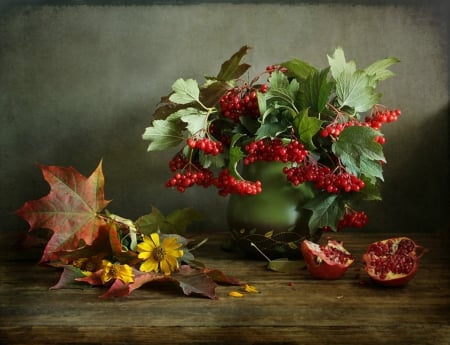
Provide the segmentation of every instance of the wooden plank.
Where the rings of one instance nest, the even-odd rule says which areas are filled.
[[[385,288],[374,285],[352,268],[340,280],[324,281],[312,279],[304,268],[295,273],[272,272],[266,269],[266,262],[247,258],[236,252],[225,252],[220,249],[225,238],[224,234],[215,234],[195,255],[210,267],[220,269],[233,276],[256,286],[260,292],[237,299],[227,296],[236,287],[220,286],[216,289],[220,300],[183,296],[177,288],[155,285],[149,285],[135,291],[128,298],[109,300],[97,298],[105,290],[82,285],[83,289],[48,290],[58,280],[60,271],[36,265],[36,259],[31,260],[18,251],[2,251],[0,271],[0,344],[114,344],[131,343],[178,344],[319,344],[448,344],[450,337],[450,273],[448,269],[449,255],[447,243],[427,234],[415,234],[410,236],[429,247],[430,251],[423,259],[416,278],[405,288]],[[347,247],[358,259],[370,242],[393,235],[391,234],[341,234]]]

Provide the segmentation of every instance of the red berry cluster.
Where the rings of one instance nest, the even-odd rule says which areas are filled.
[[[360,212],[352,210],[348,212],[344,215],[344,216],[339,222],[337,228],[338,232],[339,231],[345,228],[361,228],[365,227],[368,221],[368,217],[364,211],[360,211]],[[324,231],[331,231],[331,227],[327,226],[322,229]]]
[[[386,109],[382,110],[379,110],[375,111],[372,115],[365,118],[365,122],[369,124],[372,128],[379,130],[382,126],[384,123],[388,123],[397,121],[399,116],[401,115],[401,110],[399,109],[394,109],[392,110]]]
[[[355,126],[368,126],[376,130],[380,130],[383,124],[392,122],[396,121],[401,114],[401,110],[399,109],[390,110],[384,109],[386,110],[378,110],[374,112],[374,114],[365,118],[364,122],[361,122],[355,119],[343,123],[339,122],[335,122],[328,125],[328,126],[321,130],[320,135],[323,137],[333,136],[331,137],[337,138],[346,127]],[[385,140],[383,136],[379,136],[375,140],[381,144],[385,144]]]
[[[279,65],[268,65],[265,70],[270,76],[274,71],[278,71],[277,70],[281,72],[285,73],[289,70],[287,68]]]
[[[260,115],[256,89],[252,87],[237,87],[227,91],[220,99],[220,107],[223,115],[226,117],[231,119],[235,122],[239,122],[239,118],[242,116],[254,116],[256,117]]]
[[[303,144],[296,140],[292,140],[286,145],[278,138],[274,139],[265,139],[254,142],[252,142],[244,147],[247,155],[244,159],[244,164],[248,165],[258,161],[278,161],[286,163],[291,162],[300,163],[307,157],[308,153]]]
[[[184,192],[188,188],[194,185],[208,187],[213,184],[214,180],[213,173],[209,169],[202,167],[198,162],[197,164],[191,163],[180,152],[169,161],[169,166],[170,170],[174,172],[174,175],[166,182],[165,186],[169,188],[176,188],[180,192]]]
[[[223,169],[218,177],[214,182],[215,186],[219,189],[219,194],[222,196],[227,196],[228,194],[251,195],[256,195],[262,191],[262,186],[260,181],[255,181],[239,180],[231,175],[228,169]]]
[[[308,163],[300,166],[286,167],[283,170],[290,182],[296,186],[304,182],[312,182],[317,189],[324,190],[330,193],[339,193],[340,191],[349,192],[359,192],[359,190],[365,186],[364,181],[342,169],[337,169],[336,171],[332,171],[329,167],[313,163]]]
[[[223,146],[221,142],[219,141],[214,141],[207,138],[196,139],[196,138],[191,137],[187,139],[187,144],[190,148],[195,149],[195,148],[199,150],[204,152],[206,154],[210,154],[214,156],[218,155],[219,153],[223,152]]]
[[[229,194],[252,195],[259,194],[262,190],[261,181],[254,181],[240,180],[231,175],[228,169],[223,169],[218,177],[214,177],[213,171],[203,167],[198,163],[189,162],[181,153],[179,153],[173,157],[169,163],[169,167],[175,174],[166,182],[165,186],[169,188],[176,188],[179,192],[183,192],[188,188],[197,185],[205,187],[214,186],[218,189],[221,196],[225,196]]]

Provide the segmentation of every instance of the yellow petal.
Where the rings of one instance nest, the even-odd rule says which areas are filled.
[[[151,235],[150,233],[151,239],[152,241],[155,246],[155,247],[159,247],[160,246],[160,242],[159,235],[158,233],[152,233]]]
[[[154,260],[150,259],[149,259],[145,261],[140,265],[140,271],[145,272],[158,272],[158,262]]]
[[[121,279],[124,283],[132,283],[134,280],[134,275],[130,266],[125,264],[120,266],[117,278]]]
[[[155,248],[154,244],[148,236],[144,237],[144,241],[138,244],[137,246],[137,250],[140,251],[151,251]]]
[[[184,253],[183,250],[166,250],[166,254],[167,256],[176,257],[174,258],[182,257]]]
[[[167,260],[164,260],[160,262],[160,267],[162,271],[165,275],[170,275],[172,272],[171,268]]]
[[[236,297],[239,298],[244,296],[245,295],[237,291],[231,291],[227,294],[232,297]]]
[[[145,260],[149,258],[150,258],[150,257],[152,253],[149,251],[145,251],[140,253],[139,253],[138,257],[139,259],[143,259]]]
[[[249,293],[259,293],[259,292],[256,288],[256,287],[251,285],[245,284],[244,286],[244,290]]]
[[[178,267],[178,261],[175,257],[171,256],[167,256],[166,260],[165,260],[170,267],[170,269],[172,272],[176,270]]]

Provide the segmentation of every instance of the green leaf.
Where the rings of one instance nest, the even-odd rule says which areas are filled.
[[[269,270],[278,272],[294,274],[300,272],[303,267],[304,269],[305,263],[302,259],[302,261],[296,260],[290,260],[286,258],[278,258],[280,259],[276,259],[269,261],[267,267]]]
[[[356,65],[354,61],[346,62],[344,51],[341,47],[337,47],[332,56],[327,56],[332,76],[336,81],[342,73],[346,72],[350,75],[356,72]]]
[[[200,99],[203,104],[207,107],[214,107],[220,99],[225,92],[230,88],[229,84],[223,81],[213,81],[204,86],[200,90]]]
[[[355,201],[359,200],[374,201],[378,201],[382,200],[382,195],[381,197],[380,191],[379,184],[377,180],[372,178],[369,178],[363,175],[361,178],[364,181],[365,185],[354,197]]]
[[[337,229],[337,225],[340,219],[343,217],[345,210],[342,204],[339,200],[337,194],[321,193],[314,198],[307,202],[303,207],[312,211],[312,214],[309,220],[308,225],[311,233],[314,233],[316,230],[326,226],[328,226],[335,230]]]
[[[376,142],[375,137],[380,133],[369,127],[357,126],[345,128],[337,139],[332,145],[332,150],[335,155],[340,158],[342,163],[350,173],[358,176],[362,174],[369,176],[380,176],[380,172],[373,163],[372,161],[376,161],[379,165],[378,161],[386,161],[382,149],[382,145]]]
[[[148,147],[148,151],[163,150],[172,147],[176,146],[184,140],[183,131],[184,127],[177,122],[166,119],[167,120],[155,120],[152,122],[152,126],[146,128],[142,136],[143,140],[152,141]]]
[[[140,232],[146,235],[156,232],[161,231],[161,233],[171,234],[172,235],[184,233],[189,225],[194,221],[198,221],[204,218],[199,212],[192,208],[177,209],[171,213],[166,217],[160,210],[152,206],[151,213],[140,217],[135,223]]]
[[[287,130],[291,125],[290,121],[286,118],[287,116],[282,113],[278,112],[274,112],[264,118],[264,121],[258,129],[256,133],[256,137],[255,140],[260,140],[267,137],[271,138],[275,138],[281,133]]]
[[[296,120],[298,119],[297,129],[300,141],[301,141],[305,144],[306,148],[313,151],[316,147],[313,142],[312,137],[321,129],[322,121],[316,117],[308,117],[308,109],[304,109],[301,114]]]
[[[180,78],[171,86],[174,93],[170,95],[169,100],[172,102],[179,104],[187,104],[193,102],[199,102],[199,96],[200,92],[197,81],[193,79],[189,79],[185,80]]]
[[[135,224],[138,229],[142,233],[146,235],[156,232],[163,226],[165,221],[165,217],[160,210],[153,206],[150,213],[140,217],[136,220]]]
[[[281,66],[285,67],[288,69],[288,73],[289,75],[294,77],[298,80],[304,79],[306,78],[312,73],[316,71],[316,68],[305,62],[301,60],[297,59],[291,59],[291,60],[281,63]]]
[[[302,109],[303,108],[309,108],[313,111],[319,113],[323,111],[330,97],[334,87],[334,83],[328,80],[328,76],[329,68],[320,71],[316,71],[309,75],[304,82],[302,91],[299,96]]]
[[[236,146],[232,146],[234,147],[230,147],[229,154],[229,163],[228,167],[231,175],[238,179],[243,179],[242,177],[237,170],[237,166],[239,161],[244,157],[244,154],[240,148]]]
[[[224,81],[236,79],[243,75],[251,66],[247,64],[240,64],[241,59],[245,56],[250,49],[250,46],[243,46],[226,61],[221,65],[221,68],[216,78],[217,80]]]
[[[198,111],[196,114],[192,114],[181,116],[181,120],[187,124],[187,129],[191,135],[195,135],[202,132],[206,133],[207,125],[207,113],[202,111]]]
[[[357,112],[363,112],[370,109],[381,100],[381,94],[375,92],[374,88],[370,86],[371,80],[364,71],[357,71],[353,73],[344,70],[336,79],[336,94],[341,108],[345,106],[352,108]]]
[[[294,79],[290,82],[285,74],[279,71],[274,71],[269,79],[270,87],[266,95],[266,102],[272,99],[278,99],[282,100],[288,104],[293,106],[296,95],[299,89],[299,85],[298,80]]]
[[[225,154],[223,153],[216,155],[206,154],[202,151],[200,151],[199,154],[199,161],[204,168],[208,168],[211,166],[218,167],[216,168],[221,168],[225,167]]]
[[[387,69],[387,68],[396,63],[401,61],[394,57],[389,57],[384,59],[376,61],[369,66],[364,69],[365,73],[370,77],[372,82],[371,86],[375,87],[378,81],[382,81],[395,75],[393,72]]]
[[[203,219],[203,215],[195,209],[191,208],[184,208],[182,209],[178,209],[169,214],[166,218],[166,223],[170,224],[166,232],[171,233],[181,234],[185,233],[188,226],[194,221],[199,221]]]

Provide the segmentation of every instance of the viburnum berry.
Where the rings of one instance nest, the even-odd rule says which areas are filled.
[[[391,110],[387,109],[382,109],[384,110],[378,110],[374,111],[372,115],[365,118],[365,122],[369,124],[372,128],[379,130],[385,122],[386,123],[395,122],[401,114],[401,110],[399,109],[395,109]]]
[[[348,209],[341,220],[338,223],[337,228],[337,232],[345,228],[362,228],[366,226],[368,221],[368,217],[366,213],[363,211],[359,211],[359,212],[354,210]],[[331,227],[327,226],[322,228],[323,231],[331,231]]]
[[[230,173],[228,169],[224,169],[214,181],[214,185],[219,189],[219,194],[222,196],[226,196],[230,194],[249,195],[256,195],[262,191],[262,186],[260,181],[255,181],[239,180],[234,177]]]
[[[206,154],[210,154],[214,156],[218,155],[219,153],[223,152],[223,146],[221,142],[219,141],[214,141],[207,138],[196,139],[196,138],[191,137],[187,139],[187,144],[190,148],[195,149],[202,151]]]
[[[184,192],[188,188],[194,185],[209,187],[213,182],[213,173],[208,169],[201,166],[199,162],[195,163],[189,162],[187,158],[179,152],[170,160],[169,164],[170,170],[174,172],[173,176],[166,182],[165,186],[168,188],[176,188],[180,192]]]
[[[220,106],[222,114],[226,117],[229,118],[235,122],[239,122],[239,118],[242,116],[252,116],[257,117],[260,115],[256,89],[252,87],[236,87],[229,90],[220,98]]]
[[[308,153],[303,144],[296,140],[292,140],[285,145],[282,140],[278,138],[275,139],[265,139],[252,142],[245,146],[245,150],[248,154],[244,159],[244,164],[248,165],[257,161],[278,161],[286,163],[291,162],[300,163],[307,157]]]

